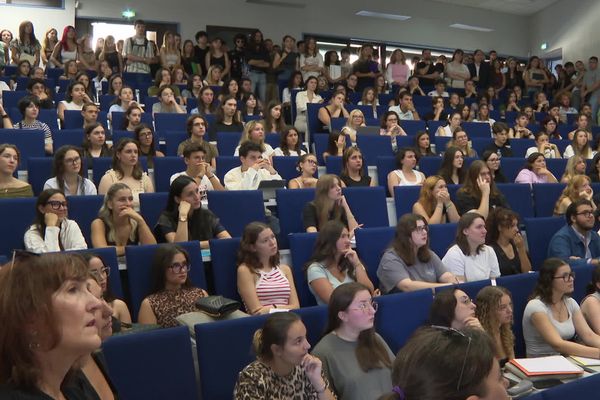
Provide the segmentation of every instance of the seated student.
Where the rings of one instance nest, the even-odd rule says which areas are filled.
[[[317,232],[327,221],[336,220],[344,224],[352,234],[359,225],[353,215],[341,190],[343,183],[338,176],[331,174],[327,174],[319,177],[316,186],[315,199],[305,205],[302,215],[304,227],[307,232]]]
[[[425,180],[425,175],[421,172],[415,169],[418,163],[419,157],[413,148],[400,148],[396,154],[396,169],[388,173],[387,180],[389,193],[394,197],[394,187],[399,186],[403,186],[422,185]]]
[[[81,113],[83,121],[83,129],[90,125],[94,124],[98,122],[99,108],[96,104],[92,103],[84,103],[84,104],[81,110]]]
[[[501,161],[501,157],[498,153],[494,151],[487,150],[482,154],[481,159],[487,166],[490,171],[491,179],[496,183],[508,183],[507,179],[502,172],[500,167]]]
[[[437,136],[448,137],[452,137],[455,131],[461,127],[462,117],[460,112],[453,112],[447,117],[447,122],[444,126],[439,126],[435,134]]]
[[[535,134],[535,146],[529,147],[526,152],[526,157],[528,157],[534,153],[542,153],[545,158],[561,158],[560,153],[556,144],[550,143],[548,133],[541,131]]]
[[[283,112],[282,111],[282,104],[277,101],[271,101],[267,106],[265,114],[265,130],[269,133],[282,133],[289,128],[287,128]]]
[[[592,141],[592,134],[589,127],[590,123],[590,120],[593,120],[593,118],[589,117],[581,111],[575,122],[577,129],[576,129],[572,131],[567,134],[567,139],[569,140],[573,140],[573,136],[574,137],[577,130],[585,130],[588,134],[588,139]]]
[[[488,146],[483,150],[487,151],[491,151],[497,154],[502,157],[513,157],[513,153],[510,144],[508,140],[509,136],[509,128],[505,123],[501,122],[495,122],[492,126],[492,130],[494,141]]]
[[[280,133],[280,146],[274,149],[273,156],[301,156],[307,153],[304,148],[299,138],[299,135],[295,127],[287,126],[282,129]]]
[[[439,79],[435,81],[434,86],[434,90],[431,91],[427,93],[428,96],[433,97],[439,97],[446,98],[450,96],[446,90],[446,84],[445,80],[441,79]]]
[[[355,251],[350,247],[350,234],[345,225],[338,221],[328,221],[321,228],[316,240],[313,253],[305,267],[309,289],[319,305],[328,304],[333,290],[341,284],[349,282],[359,282],[366,286],[370,292],[374,293],[374,287],[368,276],[365,268]]]
[[[13,129],[27,129],[40,130],[44,132],[44,149],[46,154],[53,154],[53,143],[52,132],[47,124],[38,120],[40,105],[39,100],[34,96],[27,96],[19,100],[18,104],[18,108],[23,118],[21,121],[13,125]]]
[[[587,159],[592,159],[596,152],[592,149],[590,145],[590,141],[588,137],[588,131],[581,129],[577,129],[573,136],[572,142],[566,148],[563,154],[563,158],[569,158],[575,155],[581,156]]]
[[[440,169],[438,173],[445,181],[448,184],[463,184],[466,176],[466,170],[464,167],[464,153],[459,149],[455,147],[449,147],[444,153]]]
[[[248,141],[256,143],[260,146],[263,159],[268,159],[271,163],[274,151],[271,145],[265,142],[265,136],[264,127],[262,121],[252,120],[246,124],[243,132],[240,138],[240,141],[234,152],[233,156],[238,156],[241,144]]]
[[[344,108],[345,95],[342,91],[336,91],[331,97],[327,105],[326,105],[318,109],[318,119],[320,123],[325,130],[331,130],[331,118],[344,118],[348,119],[349,115],[348,111]]]
[[[217,132],[243,132],[244,127],[238,116],[237,109],[237,102],[236,98],[230,95],[231,96],[225,96],[219,105],[216,114],[215,123],[210,126],[209,135],[209,141],[217,141]]]
[[[18,166],[20,158],[20,153],[17,147],[11,144],[0,144],[0,199],[6,198],[33,197],[33,191],[31,185],[14,177],[15,172]]]
[[[91,234],[92,244],[94,248],[115,247],[118,256],[123,256],[125,252],[125,246],[129,245],[146,244],[156,244],[156,240],[147,224],[142,216],[135,211],[133,207],[133,195],[131,189],[124,183],[115,183],[110,186],[104,198],[103,205],[99,211],[98,216],[91,224]]]
[[[184,242],[194,240],[200,241],[200,247],[206,250],[209,246],[209,240],[215,238],[230,238],[231,236],[220,223],[218,217],[208,209],[202,208],[201,195],[198,185],[193,179],[187,176],[180,176],[173,181],[170,187],[169,196],[165,210],[160,215],[154,230],[158,242]]]
[[[407,136],[406,132],[402,128],[399,124],[400,121],[397,113],[393,111],[386,111],[381,118],[380,135],[385,136],[389,136],[393,137],[398,136]]]
[[[485,219],[491,208],[500,207],[510,208],[505,197],[497,188],[494,181],[492,180],[490,171],[486,164],[480,160],[474,160],[471,164],[467,172],[465,181],[463,186],[457,191],[455,203],[459,213],[462,215],[471,211],[475,211]]]
[[[491,128],[496,121],[490,117],[489,113],[490,111],[491,106],[484,102],[480,102],[477,113],[477,118],[473,119],[473,122],[488,123]],[[484,96],[482,100],[485,98]]]
[[[140,106],[136,104],[132,104],[125,110],[125,114],[123,115],[123,119],[121,129],[129,132],[133,132],[141,124],[142,116],[144,111]]]
[[[476,305],[466,293],[458,288],[454,287],[438,292],[435,296],[429,312],[429,323],[436,326],[452,328],[457,330],[461,330],[468,328],[483,330],[480,322],[476,316]]]
[[[289,266],[281,263],[276,237],[269,226],[260,222],[252,222],[245,227],[238,252],[237,273],[237,287],[246,309],[249,314],[254,315],[271,313],[280,309],[287,310],[296,309],[300,307],[292,272]]]
[[[429,248],[428,225],[424,217],[416,214],[405,214],[398,220],[395,236],[390,246],[384,253],[378,266],[377,275],[380,281],[381,292],[385,294],[400,291],[412,291],[427,288],[432,288],[458,282],[455,277],[442,263],[438,256]]]
[[[156,149],[154,132],[152,127],[148,125],[144,124],[140,124],[134,131],[134,139],[138,142],[139,148],[139,156],[146,157],[147,161],[148,168],[154,168],[154,164],[153,162],[155,157],[164,157],[165,155],[161,151]]]
[[[67,89],[65,97],[65,100],[59,102],[57,106],[57,110],[58,118],[62,121],[64,121],[64,110],[74,110],[81,111],[85,103],[93,103],[93,102],[86,93],[86,89],[83,83],[77,82],[72,82]]]
[[[492,247],[496,254],[500,270],[502,276],[529,272],[532,268],[524,240],[519,231],[519,215],[511,210],[499,207],[491,211],[486,222],[486,227],[487,233],[486,240],[486,244]]]
[[[87,159],[88,165],[87,163],[88,168],[92,168],[92,159],[102,157],[113,157],[113,150],[106,142],[105,128],[99,122],[86,127],[84,130],[83,144],[82,142],[83,156]]]
[[[574,156],[569,158],[565,167],[565,170],[561,178],[560,182],[567,184],[578,175],[586,175],[586,160],[581,156]]]
[[[571,179],[563,191],[556,203],[553,213],[554,216],[560,216],[564,215],[569,205],[580,199],[585,199],[591,202],[592,211],[596,211],[596,204],[593,200],[594,194],[589,177],[585,175],[577,175]]]
[[[423,117],[424,120],[429,121],[449,121],[449,115],[445,111],[445,105],[444,98],[438,95],[434,95],[431,100],[432,106],[432,110]]]
[[[184,163],[186,164],[186,170],[184,171],[173,174],[170,178],[170,185],[178,176],[187,176],[193,179],[198,185],[203,202],[206,199],[206,192],[210,190],[225,190],[218,177],[216,176],[212,167],[205,159],[206,150],[204,145],[210,143],[206,142],[203,144],[191,142],[184,147],[183,152]]]
[[[376,186],[376,183],[370,176],[366,175],[364,170],[362,153],[358,147],[349,147],[344,150],[344,153],[342,159],[342,170],[340,176],[340,178],[346,187],[355,187]]]
[[[560,258],[570,265],[574,266],[590,264],[596,265],[600,265],[600,237],[594,229],[594,216],[593,201],[582,198],[574,201],[567,207],[565,217],[567,224],[555,233],[551,239],[548,246],[548,256]],[[581,239],[585,239],[586,247]]]
[[[180,97],[181,93],[179,87],[176,85],[172,84],[171,72],[165,68],[159,68],[155,75],[154,85],[148,88],[147,92],[148,96],[155,97],[157,96],[160,97],[160,88],[165,87],[170,87],[175,97]]]
[[[300,172],[300,176],[292,179],[288,182],[288,189],[294,189],[311,188],[316,187],[318,179],[314,177],[317,171],[318,165],[316,156],[310,153],[306,153],[301,156],[298,161],[296,169]]]
[[[359,283],[352,282],[338,286],[332,293],[328,309],[328,323],[323,336],[311,353],[322,361],[324,373],[331,385],[333,391],[338,399],[352,400],[375,399],[391,388],[391,368],[394,355],[384,340],[375,330],[374,319],[377,309],[377,305],[367,287]],[[369,353],[369,357],[362,356]]]
[[[355,109],[350,111],[346,124],[342,127],[341,131],[349,137],[352,143],[356,143],[357,131],[362,127],[366,126],[365,122],[365,118],[363,112],[359,109]]]
[[[133,89],[129,86],[123,85],[118,93],[118,96],[110,107],[108,111],[108,118],[112,121],[112,112],[125,112],[132,106],[136,106],[137,104],[134,100],[134,93]]]
[[[67,219],[67,211],[68,209],[66,197],[62,192],[56,189],[45,189],[38,197],[36,204],[36,210],[34,222],[25,233],[24,238],[25,249],[30,252],[39,253],[55,252],[69,250],[87,249],[87,244],[76,221]]]
[[[435,224],[451,222],[457,222],[460,217],[453,202],[451,201],[445,180],[440,175],[436,175],[426,178],[423,184],[418,200],[413,205],[412,209],[413,213],[421,216],[429,224]]]
[[[527,127],[530,121],[528,115],[523,112],[520,112],[515,120],[515,124],[513,128],[509,130],[509,138],[530,138],[528,139],[534,138],[533,133]]]
[[[569,296],[573,293],[575,276],[570,267],[565,261],[557,258],[547,258],[540,269],[537,283],[525,308],[522,322],[523,326],[523,334],[525,341],[527,357],[538,357],[562,354],[592,358],[600,358],[600,338],[588,325],[576,301]],[[577,335],[578,342],[573,341]]]
[[[152,111],[153,117],[158,113],[171,113],[186,114],[185,108],[179,105],[176,100],[176,94],[175,96],[172,86],[164,85],[159,88],[158,93],[159,102],[153,104]]]
[[[115,297],[110,288],[108,278],[110,274],[110,268],[105,263],[103,259],[98,255],[90,251],[82,253],[83,258],[87,261],[89,268],[89,272],[96,277],[102,290],[104,300],[109,304],[112,309],[112,315],[119,323],[130,325],[132,321],[130,312],[126,303],[122,300]],[[113,326],[115,332],[120,331]]]
[[[203,147],[205,152],[204,157],[206,162],[210,164],[212,168],[216,168],[216,158],[219,154],[216,145],[204,139],[208,128],[208,122],[204,116],[196,115],[191,115],[186,122],[186,128],[189,138],[179,144],[177,151],[177,155],[183,155],[184,149],[188,144],[193,143],[201,144]]]
[[[433,327],[419,329],[401,349],[394,363],[392,373],[392,391],[377,400],[434,399],[490,399],[505,400],[509,398],[506,389],[505,380],[502,376],[501,371],[491,338],[485,333],[476,329],[466,329],[459,332]],[[475,347],[478,351],[469,351]],[[470,368],[462,368],[466,364]]]
[[[327,149],[322,155],[324,162],[329,155],[336,156],[343,156],[344,152],[346,148],[346,135],[341,132],[337,131],[333,131],[329,133],[328,140]]]
[[[253,349],[257,359],[248,365],[239,373],[234,390],[233,400],[262,399],[283,400],[295,397],[305,399],[333,400],[336,398],[327,380],[322,373],[322,364],[320,359],[307,353],[311,346],[306,339],[307,335],[306,328],[297,314],[290,312],[276,313],[267,317],[263,326],[254,333],[253,340]]]
[[[586,297],[581,302],[581,311],[587,323],[596,334],[600,334],[600,266],[596,266],[593,270],[591,280],[588,284]]]
[[[527,157],[525,166],[518,174],[515,179],[515,183],[527,184],[550,183],[558,183],[558,181],[554,175],[546,168],[546,163],[544,154],[537,152],[533,152]]]
[[[487,286],[480,290],[477,295],[476,300],[477,307],[475,313],[483,328],[487,332],[494,343],[495,353],[496,358],[502,363],[515,358],[514,349],[515,337],[512,330],[513,320],[513,306],[511,294],[507,289],[500,286]]]
[[[40,105],[40,109],[51,109],[55,108],[54,102],[52,100],[49,94],[50,92],[46,86],[44,79],[36,78],[31,78],[28,82],[27,87],[27,91],[33,96],[37,97]]]
[[[143,299],[139,311],[138,320],[139,324],[157,324],[163,328],[180,326],[176,319],[179,315],[198,310],[195,305],[196,299],[208,296],[207,292],[203,289],[194,287],[190,281],[188,273],[192,267],[189,255],[185,249],[174,243],[160,245],[154,254],[151,272],[151,289],[149,295]]]
[[[407,90],[399,91],[396,102],[397,105],[389,107],[388,111],[394,111],[398,116],[400,120],[420,120],[419,115],[416,110],[413,103],[412,96]]]
[[[239,153],[241,166],[234,168],[227,172],[224,178],[225,188],[228,190],[257,190],[261,181],[282,180],[282,178],[273,167],[269,158],[263,158],[262,154],[263,150],[259,144],[248,140],[241,144],[239,148]]]
[[[74,195],[96,195],[97,191],[96,187],[92,181],[84,176],[84,169],[82,168],[83,158],[82,150],[78,147],[69,145],[64,145],[55,152],[53,163],[53,173],[54,177],[47,180],[44,185],[44,189],[58,189],[67,196]]]
[[[98,194],[105,194],[114,183],[125,183],[130,188],[133,195],[133,205],[134,209],[139,210],[139,193],[154,193],[154,187],[152,182],[147,173],[143,171],[139,159],[139,146],[138,142],[130,138],[122,138],[116,146],[112,159],[112,168],[107,171],[100,181],[98,188]]]
[[[541,128],[540,132],[545,132],[550,139],[556,139],[561,140],[563,139],[560,133],[557,129],[558,122],[552,116],[548,115],[540,124]]]
[[[415,137],[414,146],[415,150],[418,157],[427,157],[438,156],[432,151],[431,144],[429,134],[425,131],[418,131]]]
[[[470,212],[463,215],[458,222],[456,240],[456,244],[449,248],[442,260],[443,264],[461,281],[472,281],[496,278],[501,275],[498,260],[493,248],[485,244],[486,234],[485,219],[480,215],[474,212]]]
[[[466,132],[461,128],[463,127],[459,127],[452,133],[452,139],[448,142],[447,147],[455,147],[460,149],[466,157],[474,158],[478,156],[477,152],[471,147],[469,139]]]

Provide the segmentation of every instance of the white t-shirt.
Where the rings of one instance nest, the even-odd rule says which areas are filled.
[[[485,245],[481,251],[477,254],[468,256],[464,255],[461,249],[455,244],[446,253],[442,260],[443,264],[456,276],[464,276],[466,281],[474,281],[495,278],[501,275],[499,269],[499,265],[496,254],[492,247]]]
[[[273,154],[274,156],[274,151],[272,147],[272,146],[267,143],[263,143],[265,150],[262,154],[262,157],[265,158],[270,158]],[[239,156],[239,152],[240,146],[238,145],[235,150],[233,155],[235,156]]]
[[[289,156],[300,156],[306,154],[306,151],[305,151],[301,149],[299,153],[294,150],[289,150]],[[284,156],[286,156],[285,155],[281,149],[280,147],[276,147],[273,152],[273,156],[278,156],[276,157]]]

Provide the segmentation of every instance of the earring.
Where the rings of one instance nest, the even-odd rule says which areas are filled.
[[[38,335],[38,331],[32,331],[31,334],[31,340],[28,344],[29,351],[30,350],[32,351],[36,350],[40,348],[40,344],[37,340]]]

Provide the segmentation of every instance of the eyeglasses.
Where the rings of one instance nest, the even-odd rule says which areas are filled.
[[[98,279],[101,280],[103,279],[103,274],[105,278],[106,277],[110,276],[110,268],[104,265],[98,270],[92,270],[91,273],[92,274]]]
[[[466,296],[459,298],[459,302],[465,305],[468,305],[473,304],[473,300],[467,296]]]
[[[76,164],[82,161],[81,160],[81,159],[78,155],[77,157],[69,158],[65,158],[64,161],[67,164]]]
[[[191,268],[191,266],[186,262],[182,263],[174,263],[168,267],[175,273],[189,272]]]
[[[150,131],[145,131],[147,132],[140,132],[139,135],[141,137],[152,137],[153,135],[154,134]]]
[[[553,277],[553,279],[563,279],[564,282],[568,282],[575,279],[575,272],[570,272],[562,275]]]
[[[49,201],[45,204],[50,206],[53,210],[59,210],[61,207],[65,209],[67,208],[67,203],[65,200],[64,202],[58,201]]]
[[[426,225],[420,225],[415,227],[414,231],[419,232],[417,233],[427,232],[429,231],[429,227]]]
[[[376,301],[372,300],[370,302],[364,301],[366,302],[362,302],[355,308],[349,309],[352,310],[359,310],[363,312],[364,313],[368,312],[369,308],[369,306],[375,311],[373,312],[377,312],[378,308],[378,304]]]
[[[584,211],[576,213],[577,216],[581,215],[587,218],[588,218],[594,214],[593,211],[589,210],[585,210],[587,211]]]
[[[441,331],[450,336],[466,338],[468,342],[460,373],[456,388],[459,392],[461,385],[464,371],[472,340],[472,338],[466,335],[462,332],[454,328],[436,325],[431,325],[430,327],[437,330]]]

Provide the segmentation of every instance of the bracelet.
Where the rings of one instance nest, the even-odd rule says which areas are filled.
[[[214,178],[215,177],[214,173],[212,176],[206,178],[210,179],[209,180]]]
[[[321,394],[324,393],[327,387],[327,385],[328,384],[324,383],[323,388],[321,390],[317,390],[315,389],[317,394]]]
[[[2,115],[3,120],[4,119],[7,118],[9,118],[8,114],[6,114]]]

